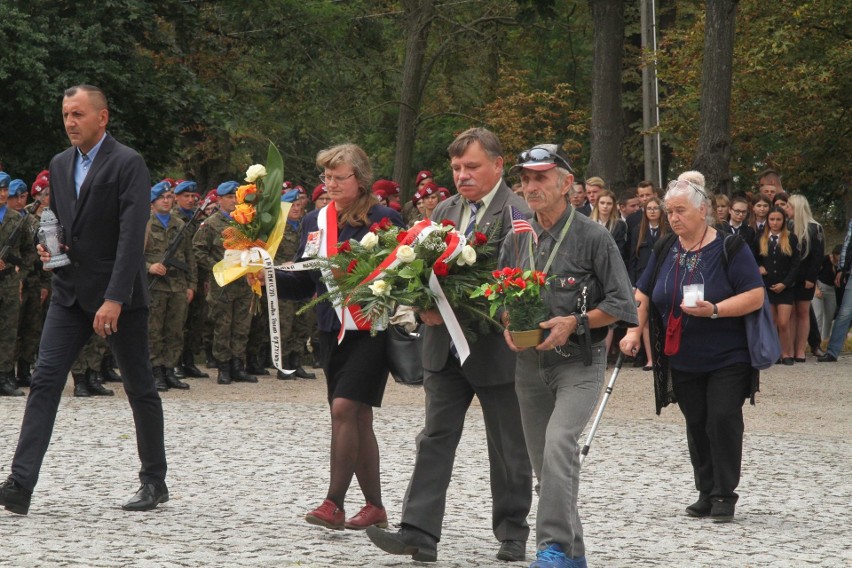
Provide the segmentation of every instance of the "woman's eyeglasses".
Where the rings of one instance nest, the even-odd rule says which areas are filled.
[[[333,181],[338,184],[342,184],[348,179],[356,175],[353,173],[346,176],[339,176],[329,175],[323,174],[319,175],[319,179],[326,184],[330,183]]]

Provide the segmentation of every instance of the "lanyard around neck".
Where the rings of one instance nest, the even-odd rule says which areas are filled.
[[[560,234],[542,271],[546,274],[550,267],[563,240],[567,233],[574,218],[575,210],[572,206],[570,214]],[[533,246],[533,239],[530,237],[529,244],[529,258],[531,270],[536,271],[534,258],[535,258]]]

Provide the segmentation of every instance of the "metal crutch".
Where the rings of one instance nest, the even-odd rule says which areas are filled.
[[[616,380],[623,363],[624,355],[620,351],[614,366],[614,369],[599,408],[588,435],[585,443],[580,452],[579,459],[581,466],[589,451],[591,443],[601,419],[610,395],[611,395]]]

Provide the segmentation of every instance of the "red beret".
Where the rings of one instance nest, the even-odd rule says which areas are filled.
[[[37,176],[35,181],[33,183],[31,190],[31,195],[34,197],[38,195],[48,187],[49,187],[49,170],[42,170]]]
[[[164,178],[160,181],[163,182],[168,182],[169,186],[173,189],[175,188],[177,184],[176,180],[175,180],[171,178]]]
[[[311,196],[312,202],[316,202],[319,197],[325,193],[327,193],[326,185],[321,183],[314,188]]]
[[[438,187],[438,191],[442,198],[442,200],[450,197],[451,193],[447,188],[443,187]]]
[[[399,194],[400,190],[399,184],[392,180],[380,179],[375,182],[372,186],[373,193],[381,197],[386,198],[391,195],[395,195]]]
[[[429,182],[422,187],[414,194],[414,200],[413,200],[415,204],[420,200],[428,196],[434,195],[438,194],[439,190],[438,186],[433,182]]]
[[[210,203],[217,203],[218,201],[217,188],[213,188],[215,189],[211,189],[205,197],[205,200],[210,200]]]
[[[431,172],[427,170],[421,170],[417,175],[415,181],[415,185],[419,183],[423,180],[429,178],[433,178],[433,176]]]

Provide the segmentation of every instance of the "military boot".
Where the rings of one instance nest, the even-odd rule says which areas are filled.
[[[102,359],[100,372],[104,382],[122,382],[122,377],[114,370],[115,363],[112,355],[105,355]]]
[[[169,390],[169,386],[166,381],[166,368],[163,366],[152,366],[152,372],[155,384],[156,390],[160,392],[164,392]]]
[[[218,373],[217,378],[217,383],[225,385],[231,384],[232,380],[230,373],[230,365],[228,361],[223,362],[219,361],[221,362],[217,362]]]
[[[187,390],[191,386],[181,381],[179,376],[171,369],[165,369],[165,381],[169,388],[173,388],[183,390]]]
[[[22,396],[25,394],[15,386],[15,378],[13,370],[6,372],[0,372],[0,396]]]
[[[86,384],[86,373],[71,373],[74,381],[74,390],[73,397],[90,397],[90,394]]]
[[[92,369],[87,369],[86,374],[86,386],[91,396],[114,396],[114,391],[110,389],[105,388],[102,383],[102,377],[98,372]]]
[[[21,358],[19,358],[17,362],[17,385],[23,387],[27,387],[31,386],[31,370],[30,372],[31,363]]]
[[[240,382],[257,383],[258,379],[256,377],[245,372],[243,361],[236,357],[235,357],[230,360],[230,373],[233,381]]]
[[[255,375],[268,375],[268,370],[262,366],[260,359],[261,355],[257,354],[255,355],[251,355],[247,357],[247,365],[245,370],[248,374]]]
[[[182,367],[186,377],[197,378],[209,378],[209,374],[201,371],[195,364],[193,353],[189,350],[185,350],[182,355]]]
[[[306,371],[301,365],[300,359],[299,355],[295,353],[291,353],[289,363],[289,368],[295,370],[295,375],[297,378],[308,379],[316,379],[316,374]]]

